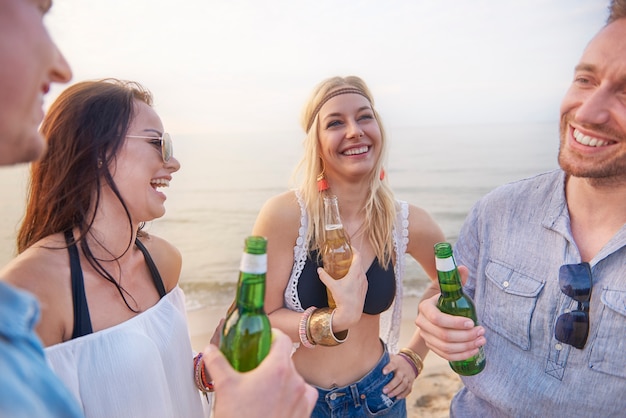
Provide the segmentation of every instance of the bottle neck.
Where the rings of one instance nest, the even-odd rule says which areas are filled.
[[[452,256],[444,258],[436,258],[436,262],[437,274],[442,297],[448,299],[457,299],[463,295],[462,287],[460,277],[453,258]]]
[[[245,311],[251,311],[263,309],[264,305],[265,289],[266,286],[265,281],[265,274],[255,274],[245,273],[241,272],[237,294],[237,306]]]
[[[239,271],[241,272],[253,274],[265,274],[267,270],[267,253],[255,254],[244,252],[241,259]]]
[[[252,254],[247,251],[243,253],[240,266],[240,274],[237,293],[237,302],[238,308],[249,311],[263,309],[265,293],[267,265],[267,255],[263,247],[263,252],[259,254]]]
[[[324,213],[325,229],[335,229],[342,228],[342,222],[340,217],[337,198],[334,196],[329,197],[324,197]]]

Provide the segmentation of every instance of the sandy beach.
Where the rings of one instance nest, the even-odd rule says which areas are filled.
[[[450,368],[446,361],[431,353],[426,357],[424,369],[414,384],[412,392],[407,399],[408,418],[424,417],[429,418],[442,418],[449,417],[449,403],[454,394],[458,391],[462,384],[459,378]],[[188,319],[192,344],[194,350],[200,351],[207,345],[221,316],[226,312],[227,306],[215,306],[189,311]],[[418,298],[405,298],[403,302],[403,315],[400,346],[406,345],[414,330],[414,318],[418,302]]]

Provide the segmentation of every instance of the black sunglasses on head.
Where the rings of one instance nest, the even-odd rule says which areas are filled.
[[[568,264],[560,266],[559,275],[559,283],[561,291],[566,295],[578,302],[577,309],[563,314],[558,317],[555,328],[555,338],[559,341],[579,349],[584,348],[589,332],[589,305],[591,296],[592,284],[592,276],[590,264],[585,262],[578,264]]]

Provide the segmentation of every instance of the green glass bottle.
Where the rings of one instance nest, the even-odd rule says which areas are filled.
[[[271,327],[269,319],[264,310],[264,302],[266,281],[267,261],[266,249],[268,244],[266,238],[258,236],[250,236],[245,241],[245,248],[241,261],[235,308],[228,315],[225,321],[220,342],[220,349],[235,369],[241,372],[249,371],[258,366],[268,353],[271,345]]]
[[[438,308],[443,312],[448,314],[470,318],[477,324],[477,317],[474,304],[470,298],[463,293],[461,281],[454,258],[451,244],[446,242],[435,244],[435,250],[436,264],[438,279],[441,291],[441,295],[438,301]],[[486,362],[485,355],[482,347],[480,347],[478,354],[465,360],[449,362],[452,369],[460,375],[469,376],[480,373],[484,369]]]

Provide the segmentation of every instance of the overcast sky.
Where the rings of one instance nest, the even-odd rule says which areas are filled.
[[[156,109],[169,132],[182,134],[216,132],[299,130],[299,113],[312,88],[324,78],[334,75],[359,75],[369,84],[386,125],[403,126],[557,120],[559,103],[572,78],[573,70],[584,47],[605,22],[609,0],[222,0],[56,0],[45,22],[74,70],[74,82],[96,78],[113,77],[137,80],[154,92]],[[55,87],[47,101],[48,105],[63,87]]]

